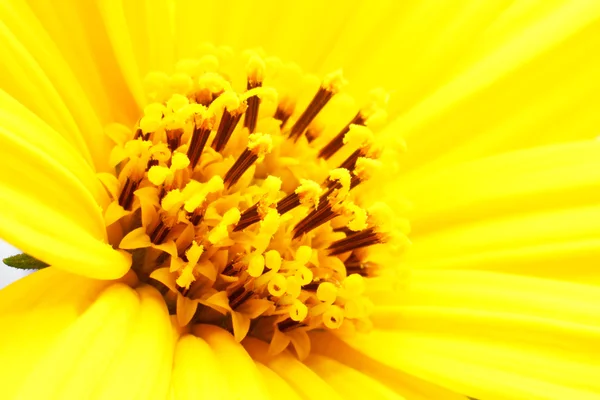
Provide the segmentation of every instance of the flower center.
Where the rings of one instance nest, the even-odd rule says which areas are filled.
[[[397,250],[398,231],[393,208],[375,199],[384,195],[382,186],[366,184],[386,172],[382,154],[389,152],[388,159],[396,159],[395,150],[380,144],[372,131],[385,115],[386,94],[380,90],[374,91],[371,99],[361,109],[339,93],[345,82],[340,72],[331,73],[318,82],[294,66],[248,51],[245,56],[245,83],[239,90],[231,76],[243,76],[235,65],[229,71],[215,55],[180,62],[174,75],[151,73],[146,80],[150,102],[133,130],[115,124],[106,130],[116,143],[110,157],[116,174],[98,174],[113,200],[104,214],[112,246],[132,252],[132,269],[140,280],[154,284],[163,293],[165,301],[181,326],[199,322],[216,324],[230,329],[240,342],[248,334],[270,342],[272,352],[279,352],[292,343],[300,355],[309,352],[308,332],[319,328],[345,332],[368,329],[370,303],[365,294],[366,281],[381,274],[384,266],[378,261]],[[313,96],[303,97],[302,92],[310,92]]]

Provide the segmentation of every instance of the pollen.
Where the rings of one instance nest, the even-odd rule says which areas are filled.
[[[341,98],[346,82],[341,71],[335,71],[318,82],[297,67],[256,51],[248,51],[233,60],[222,60],[217,52],[178,62],[173,75],[155,71],[145,78],[148,103],[136,125],[122,129],[130,134],[126,140],[115,143],[110,158],[115,174],[98,176],[112,199],[105,216],[108,235],[113,246],[131,252],[137,277],[158,287],[179,324],[209,323],[228,328],[238,341],[251,334],[281,350],[280,343],[290,343],[299,354],[308,354],[308,332],[315,330],[328,330],[343,334],[369,329],[369,304],[365,282],[386,272],[381,265],[382,254],[392,254],[404,244],[405,223],[398,220],[394,208],[378,201],[383,179],[392,172],[393,165],[383,160],[398,160],[397,146],[387,146],[376,134],[386,116],[387,93],[376,89],[362,107]]]

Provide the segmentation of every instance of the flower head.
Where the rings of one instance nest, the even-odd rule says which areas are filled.
[[[246,88],[237,93],[232,87],[243,85],[229,81],[219,67],[217,54],[212,54],[210,72],[203,67],[202,59],[185,61],[173,75],[150,74],[145,80],[150,88],[148,97],[157,100],[145,106],[143,115],[127,135],[127,127],[114,125],[109,128],[122,133],[111,152],[110,163],[115,172],[98,174],[112,200],[104,212],[110,244],[131,254],[133,272],[141,281],[163,284],[166,306],[175,310],[180,326],[204,322],[227,327],[240,342],[249,334],[270,343],[270,353],[278,354],[292,342],[302,359],[310,353],[308,333],[315,330],[368,331],[371,304],[364,295],[366,278],[385,275],[392,283],[400,271],[395,261],[405,241],[401,216],[381,200],[390,195],[378,190],[386,185],[385,172],[393,172],[402,147],[373,133],[373,120],[380,124],[388,94],[375,89],[368,101],[350,114],[348,102],[335,103],[345,81],[340,70],[326,76],[314,87],[314,95],[303,102],[296,99],[286,77],[294,67],[284,65],[281,61],[250,52],[238,67],[246,72]],[[348,115],[348,121],[340,126],[330,116]],[[288,93],[283,101],[277,94]]]
[[[599,155],[597,136],[597,59],[588,55],[597,45],[598,3],[562,0],[544,5],[525,2],[379,3],[319,10],[305,3],[272,18],[262,4],[227,4],[196,2],[71,2],[50,7],[13,0],[0,4],[0,45],[5,54],[0,95],[0,168],[0,235],[47,267],[0,291],[2,385],[5,398],[252,398],[511,399],[534,398],[597,398],[599,292],[596,281]],[[316,37],[296,41],[309,26]],[[236,52],[222,43],[255,50]],[[367,90],[375,81],[388,89]]]

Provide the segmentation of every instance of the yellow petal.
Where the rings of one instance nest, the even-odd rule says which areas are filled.
[[[376,380],[365,375],[341,363],[326,357],[319,355],[312,355],[304,362],[314,371],[345,398],[367,398],[384,400],[404,400],[404,398]]]
[[[57,169],[61,167],[68,172],[69,177],[72,181],[71,185],[81,191],[86,188],[89,193],[84,197],[93,197],[99,205],[107,204],[108,198],[105,191],[95,178],[93,169],[86,164],[82,154],[55,130],[28,109],[21,103],[0,88],[0,126],[3,130],[4,141],[13,146],[19,146],[35,155],[55,164]],[[8,146],[5,150],[10,154]]]
[[[231,398],[268,399],[268,392],[264,386],[256,366],[242,345],[235,341],[234,337],[228,332],[216,326],[204,325],[199,325],[194,327],[193,332],[207,342],[215,353],[223,370],[227,371],[227,379]]]
[[[333,399],[340,400],[343,398],[338,393],[313,371],[300,361],[288,351],[284,351],[274,356],[268,356],[268,344],[253,338],[247,338],[243,343],[253,357],[284,379],[291,388],[304,399]]]
[[[74,313],[79,314],[85,310],[97,296],[99,292],[111,284],[111,281],[97,280],[63,271],[53,267],[48,267],[32,273],[14,282],[0,290],[0,314],[18,314],[33,310],[49,309],[60,306],[69,306]]]
[[[354,87],[354,82],[364,91],[370,90],[364,77],[368,76],[379,84],[391,87],[402,87],[402,92],[397,95],[398,107],[411,105],[431,91],[436,89],[455,73],[454,65],[471,49],[474,39],[482,36],[499,16],[510,6],[511,1],[443,3],[432,1],[414,1],[396,2],[377,1],[357,3],[353,13],[345,17],[347,22],[335,35],[333,42],[322,51],[323,66],[329,70],[342,63],[347,66],[345,70]],[[365,49],[363,54],[353,54],[356,48]],[[394,57],[393,52],[404,55]],[[412,62],[405,62],[407,56]]]
[[[465,396],[441,387],[430,381],[424,380],[411,375],[402,370],[392,368],[352,348],[338,338],[328,333],[317,333],[313,332],[311,336],[313,340],[313,348],[316,354],[321,354],[338,361],[370,377],[391,389],[407,399],[414,400],[428,400],[432,399],[449,400],[468,400]]]
[[[263,299],[249,299],[242,304],[238,307],[236,309],[238,312],[246,314],[249,318],[254,319],[258,317],[271,307],[272,303],[270,301]]]
[[[576,325],[587,326],[596,326],[600,320],[600,310],[595,306],[600,300],[600,291],[596,285],[565,282],[486,271],[424,270],[410,273],[409,284],[396,292],[374,292],[369,295],[377,307],[384,306],[443,306],[513,314],[566,322]]]
[[[84,2],[71,1],[54,4],[39,2],[30,2],[31,9],[62,55],[84,91],[89,102],[103,124],[116,121],[120,121],[129,125],[135,122],[139,111],[127,89],[116,60],[96,4],[92,2]],[[39,37],[41,32],[36,32],[33,37]]]
[[[354,348],[387,365],[398,368],[449,388],[477,398],[498,399],[521,399],[525,398],[546,399],[550,392],[555,399],[571,398],[584,399],[596,399],[599,388],[592,376],[598,376],[600,368],[579,361],[557,360],[546,352],[533,351],[524,346],[507,343],[499,344],[495,341],[484,343],[456,337],[440,337],[400,332],[374,331],[366,337],[358,337],[349,341]]]
[[[131,322],[132,326],[129,330],[126,339],[121,343],[120,348],[112,358],[104,374],[100,378],[93,395],[93,399],[103,399],[107,400],[121,398],[165,399],[168,392],[175,341],[172,330],[167,308],[161,295],[157,290],[149,286],[143,286],[137,289],[140,299],[139,312],[136,318]],[[165,370],[164,365],[170,367]]]
[[[0,6],[0,14],[2,18],[0,25],[0,42],[7,58],[2,65],[2,75],[13,77],[3,81],[3,87],[13,96],[43,118],[52,127],[63,134],[84,157],[90,165],[102,170],[107,169],[108,142],[98,117],[77,80],[50,37],[24,1],[3,2]]]
[[[46,352],[41,354],[30,353],[33,360],[23,356],[23,361],[30,363],[33,367],[14,388],[15,398],[27,399],[34,398],[86,398],[90,394],[124,338],[130,325],[130,321],[138,309],[139,299],[131,289],[121,284],[116,284],[105,290],[85,313],[60,334]],[[53,317],[47,316],[48,324],[52,323]]]
[[[2,373],[2,393],[5,398],[11,398],[19,391],[27,377],[42,358],[54,348],[56,342],[72,324],[76,323],[77,320],[109,282],[93,280],[68,273],[50,267],[23,278],[0,291],[0,323],[3,328],[0,334],[0,357],[9,368],[5,368]]]
[[[263,378],[263,380],[268,389],[271,400],[302,400],[298,393],[283,380],[280,376],[260,362],[255,362],[257,367]]]
[[[594,398],[600,390],[596,377],[600,371],[600,358],[596,348],[600,336],[599,311],[595,305],[600,297],[600,290],[595,286],[479,271],[431,271],[414,271],[410,284],[402,295],[374,296],[376,305],[372,319],[377,329],[369,334],[368,338],[360,336],[348,342],[357,350],[393,368],[398,368],[477,398],[547,398],[549,392],[555,398]]]
[[[102,220],[102,213],[98,204],[100,189],[92,171],[64,140],[50,128],[15,101],[0,91],[0,134],[5,152],[0,160],[4,178],[0,188],[0,208],[2,212],[2,223],[0,227],[0,236],[25,252],[45,262],[66,270],[98,278],[118,278],[128,270],[130,261],[127,257],[117,252],[105,243],[106,233]]]
[[[584,141],[518,151],[454,166],[442,171],[421,174],[402,183],[415,206],[413,213],[413,244],[406,253],[408,263],[415,268],[486,269],[515,272],[575,280],[595,279],[595,260],[600,250],[595,227],[598,214],[597,204],[600,196],[597,183],[600,178],[600,141]],[[571,268],[564,268],[564,264],[570,264]]]
[[[106,31],[113,48],[114,53],[127,85],[138,105],[141,109],[145,104],[145,98],[142,83],[142,77],[149,71],[141,69],[136,58],[136,54],[144,54],[147,44],[146,40],[133,42],[128,25],[126,4],[119,0],[104,1],[99,3],[99,8],[100,14],[104,22]],[[131,22],[137,26],[132,27],[133,34],[136,34],[138,38],[146,38],[147,32],[143,23],[137,22],[138,18],[133,18]],[[133,7],[139,6],[139,3],[130,5]],[[144,59],[139,61],[143,66]]]
[[[600,141],[593,140],[539,147],[533,149],[516,151],[461,164],[430,172],[418,173],[402,179],[403,192],[415,204],[411,215],[412,235],[417,235],[435,229],[445,228],[449,225],[467,222],[492,216],[563,207],[579,204],[594,204],[600,199],[600,191],[595,184],[600,178]],[[434,196],[440,193],[444,196]]]
[[[490,219],[436,232],[415,238],[414,245],[407,253],[407,261],[412,267],[420,269],[483,269],[503,271],[565,279],[597,282],[597,276],[595,267],[600,244],[597,237],[597,222],[600,217],[600,206],[587,206],[570,209],[563,209]],[[435,254],[425,254],[434,248]]]
[[[223,369],[223,363],[218,360],[217,356],[209,344],[201,338],[191,335],[184,335],[179,340],[176,347],[173,364],[173,374],[171,384],[171,389],[175,400],[192,400],[205,398],[226,400],[232,398],[226,378],[232,372],[227,369]]]
[[[600,13],[600,4],[595,2],[562,0],[542,3],[516,2],[490,32],[481,33],[481,42],[474,45],[471,57],[459,59],[464,65],[456,65],[455,74],[446,84],[433,87],[430,94],[404,112],[389,128],[389,132],[404,132],[410,152],[405,156],[406,165],[412,168],[422,164],[427,169],[439,168],[448,163],[433,164],[429,162],[463,144],[467,147],[453,161],[476,158],[503,150],[574,138],[591,138],[597,135],[595,128],[598,122],[596,110],[598,101],[594,94],[597,90],[598,81],[595,74],[600,57],[589,57],[590,49],[598,46],[598,20]],[[572,79],[564,80],[564,70],[570,70]],[[576,108],[577,117],[573,117],[574,104],[580,105]],[[586,91],[588,85],[597,89]]]

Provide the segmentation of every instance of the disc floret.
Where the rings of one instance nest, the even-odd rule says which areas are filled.
[[[375,99],[359,110],[338,132],[328,133],[327,116],[340,112],[333,100],[346,83],[340,71],[326,76],[304,108],[295,106],[301,102],[291,98],[288,82],[280,77],[290,75],[286,65],[252,52],[245,66],[246,88],[237,92],[215,56],[180,62],[175,75],[151,74],[146,80],[152,102],[145,107],[142,117],[124,140],[117,141],[109,159],[116,173],[98,175],[114,200],[104,213],[112,245],[133,253],[133,270],[140,279],[158,286],[181,326],[196,322],[219,324],[230,329],[238,341],[249,335],[268,341],[272,352],[279,352],[291,343],[302,357],[309,349],[308,331],[323,329],[344,333],[368,329],[370,302],[365,296],[366,280],[377,275],[380,268],[372,255],[389,252],[400,236],[394,227],[392,210],[384,204],[371,201],[361,191],[366,182],[376,179],[385,167],[378,158],[382,151],[392,151],[379,143],[370,123],[385,116],[382,91],[375,91]]]

